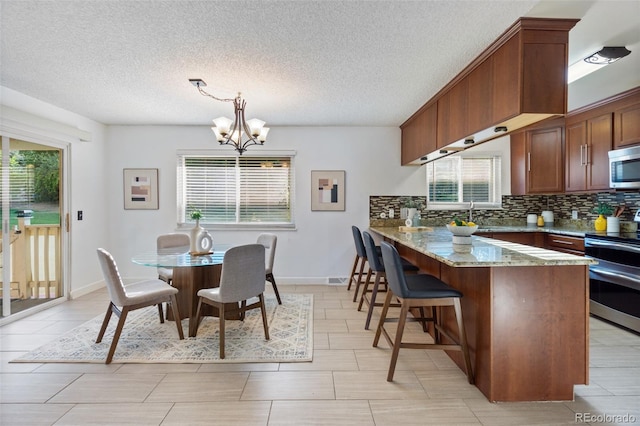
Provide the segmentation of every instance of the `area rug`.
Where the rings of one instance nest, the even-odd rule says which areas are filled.
[[[182,320],[185,339],[179,340],[174,321],[160,322],[156,306],[133,311],[128,315],[112,363],[239,363],[262,362],[299,362],[312,361],[313,351],[313,294],[283,294],[282,305],[278,305],[274,295],[265,295],[270,340],[265,340],[260,309],[255,309],[247,312],[244,321],[226,321],[225,359],[219,359],[219,323],[216,317],[204,317],[198,329],[197,337],[188,337],[188,320]],[[104,363],[109,349],[118,318],[112,316],[108,329],[101,343],[95,343],[104,316],[101,315],[66,333],[56,340],[46,344],[12,361],[35,363]]]

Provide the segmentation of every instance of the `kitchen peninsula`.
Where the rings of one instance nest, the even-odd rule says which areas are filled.
[[[420,267],[421,272],[433,274],[463,293],[462,307],[476,385],[490,401],[537,401],[574,400],[573,388],[575,384],[588,384],[589,358],[589,265],[594,262],[587,258],[540,248],[477,236],[472,236],[472,246],[453,245],[451,234],[444,228],[436,228],[431,232],[400,232],[398,228],[372,227],[372,231],[395,245],[401,255]],[[453,315],[443,311],[444,327],[456,331]],[[458,353],[448,352],[449,356],[462,368],[462,360]]]

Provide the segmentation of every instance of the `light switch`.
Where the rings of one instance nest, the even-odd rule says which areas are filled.
[[[83,220],[83,211],[77,211],[77,220],[79,221]]]

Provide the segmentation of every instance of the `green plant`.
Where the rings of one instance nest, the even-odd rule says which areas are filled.
[[[195,220],[199,220],[203,218],[203,217],[202,213],[200,209],[193,209],[190,214],[191,219]]]
[[[410,197],[411,198],[406,199],[403,206],[406,208],[419,208],[421,207],[421,203],[419,201],[415,200]]]
[[[597,206],[594,208],[593,212],[600,215],[605,215],[607,216],[612,214],[614,210],[612,206],[609,204],[605,202],[599,202]]]

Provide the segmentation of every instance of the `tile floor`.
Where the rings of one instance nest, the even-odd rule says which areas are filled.
[[[491,403],[473,386],[467,383],[465,376],[442,351],[401,350],[393,384],[385,381],[390,351],[384,341],[379,348],[372,348],[373,331],[363,330],[365,314],[357,311],[350,292],[343,286],[280,286],[280,292],[314,293],[314,360],[310,363],[210,364],[16,364],[8,361],[104,312],[108,298],[104,289],[62,304],[0,328],[0,425],[86,425],[93,424],[198,425],[497,425],[640,424],[640,336],[619,329],[596,319],[591,318],[591,385],[575,387],[575,402]]]

